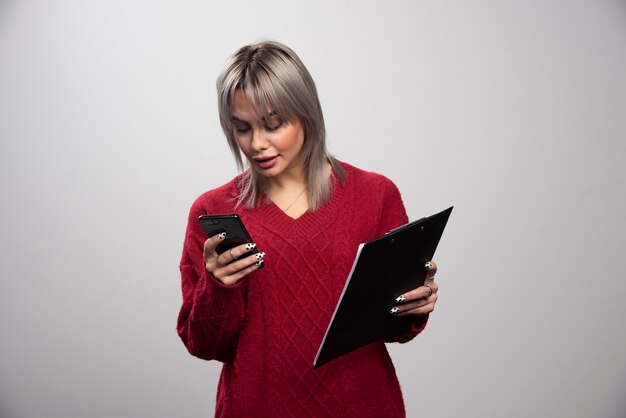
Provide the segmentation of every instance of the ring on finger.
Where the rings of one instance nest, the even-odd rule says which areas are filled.
[[[235,257],[232,251],[232,247],[230,250],[229,248],[229,253],[232,258],[232,261],[237,260],[237,259],[236,255]]]
[[[428,285],[426,284],[422,285],[426,287],[429,289],[429,294],[428,292],[427,298],[431,296],[433,292],[432,288]]]

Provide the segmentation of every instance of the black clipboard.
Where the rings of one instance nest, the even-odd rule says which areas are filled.
[[[432,259],[453,207],[450,207],[440,213],[403,225],[372,241],[360,245],[351,270],[336,308],[313,363],[315,369],[342,355],[374,341],[389,339],[400,334],[407,329],[415,318],[392,316],[389,312],[398,296],[424,284],[426,269],[419,269],[420,261],[424,264]]]

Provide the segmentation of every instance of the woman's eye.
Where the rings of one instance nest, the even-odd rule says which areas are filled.
[[[235,126],[235,131],[242,134],[246,133],[250,131],[250,128],[246,126]]]
[[[278,119],[274,119],[265,125],[265,129],[269,131],[274,131],[281,127],[283,124],[282,120]]]

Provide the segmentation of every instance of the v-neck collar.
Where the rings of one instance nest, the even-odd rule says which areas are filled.
[[[331,179],[331,194],[328,202],[319,208],[313,213],[308,211],[296,218],[293,218],[287,214],[272,201],[254,210],[258,219],[262,220],[264,228],[295,235],[309,237],[315,235],[335,221],[332,217],[336,217],[345,189],[344,184],[338,180],[333,172]]]

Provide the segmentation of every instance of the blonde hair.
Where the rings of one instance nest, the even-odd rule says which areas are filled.
[[[300,154],[305,170],[309,211],[313,212],[329,201],[331,190],[331,181],[325,169],[326,163],[330,163],[335,174],[341,182],[345,176],[342,167],[326,148],[324,119],[315,84],[310,74],[294,51],[282,44],[270,40],[242,47],[232,56],[217,80],[218,106],[220,122],[238,166],[243,173],[236,205],[244,203],[246,207],[257,207],[261,201],[260,197],[267,192],[269,184],[266,178],[245,166],[239,147],[234,137],[231,112],[231,106],[235,92],[239,90],[243,91],[255,110],[259,123],[270,118],[268,107],[282,120],[289,122],[299,119],[304,131],[304,141]]]

